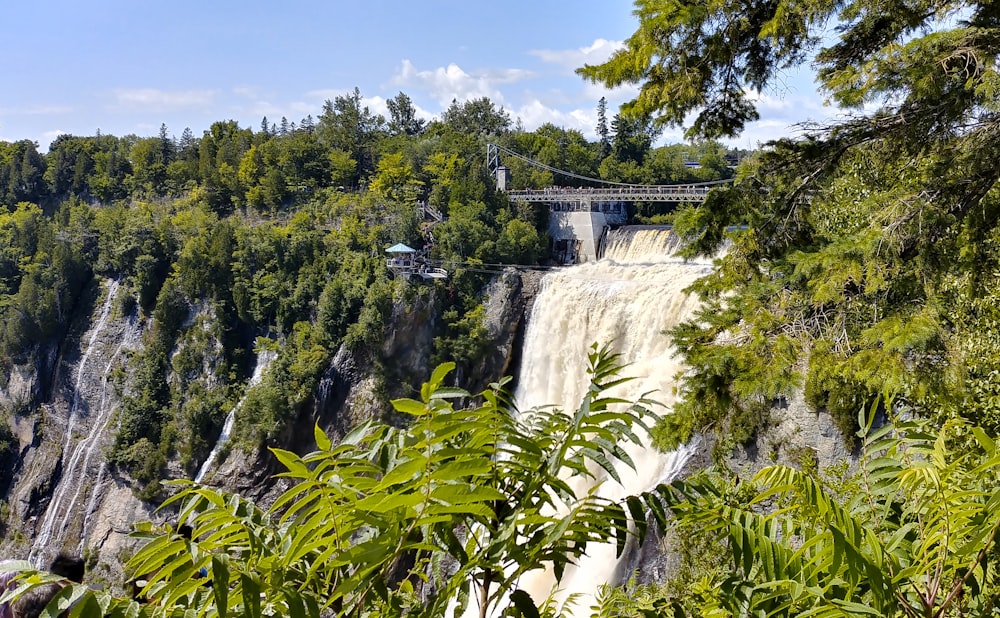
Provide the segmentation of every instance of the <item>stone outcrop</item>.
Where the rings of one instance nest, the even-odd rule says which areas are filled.
[[[750,478],[766,467],[777,465],[825,470],[844,464],[851,466],[857,464],[857,453],[848,450],[832,417],[824,410],[817,411],[810,408],[800,393],[793,393],[790,397],[780,399],[773,404],[766,424],[749,443],[735,447],[722,445],[720,454],[716,437],[708,435],[697,436],[693,443],[692,456],[687,460],[682,477],[713,466],[721,465],[737,473],[742,478]],[[665,535],[652,537],[644,546],[631,548],[630,571],[622,574],[625,578],[633,572],[638,573],[637,581],[643,584],[664,581],[671,578],[680,569],[680,557],[674,549],[680,544],[673,531],[668,531]],[[722,457],[717,463],[714,456]]]
[[[313,430],[316,423],[335,441],[363,422],[375,418],[397,425],[405,424],[408,419],[394,412],[388,401],[400,397],[419,397],[419,388],[432,372],[432,354],[438,319],[437,292],[433,287],[408,288],[394,303],[386,323],[383,343],[377,348],[340,346],[320,379],[311,399],[285,433],[270,444],[303,454],[314,449]],[[489,356],[460,378],[463,386],[474,393],[513,370],[531,300],[537,291],[540,273],[523,273],[509,269],[491,283],[484,294],[484,321],[491,343]],[[231,452],[207,480],[267,504],[275,499],[288,484],[272,478],[280,466],[265,448],[249,453]]]
[[[94,547],[83,541],[95,525],[130,530],[132,518],[117,518],[113,513],[124,510],[141,512],[147,518],[153,510],[136,499],[129,490],[119,495],[112,490],[122,482],[113,478],[104,462],[104,454],[114,436],[114,414],[120,398],[119,377],[131,351],[137,348],[142,329],[136,315],[124,315],[118,302],[119,285],[116,281],[95,282],[71,328],[56,362],[40,364],[54,368],[48,375],[39,371],[30,376],[21,371],[13,373],[0,397],[7,401],[28,398],[30,403],[13,418],[21,452],[13,470],[13,482],[5,497],[9,510],[1,550],[4,555],[31,559],[43,566],[49,556],[62,549],[106,552],[100,544]],[[38,384],[50,383],[47,394]]]

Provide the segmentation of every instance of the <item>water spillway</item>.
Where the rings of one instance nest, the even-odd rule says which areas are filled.
[[[656,412],[669,414],[676,377],[683,367],[665,331],[693,315],[698,301],[683,291],[697,279],[712,272],[710,261],[686,261],[676,256],[678,240],[671,230],[662,228],[623,228],[610,233],[602,260],[562,269],[546,275],[530,315],[517,382],[516,398],[520,409],[551,404],[570,410],[576,409],[588,385],[588,353],[593,343],[608,344],[626,366],[624,374],[636,378],[614,389],[613,395],[633,400],[646,396],[665,405]],[[602,583],[618,584],[629,575],[627,566],[618,562],[614,546],[591,546],[577,565],[567,569],[554,596],[561,603],[573,594],[577,598],[568,613],[588,617],[597,590]],[[690,452],[685,449],[669,453],[635,447],[629,453],[638,469],[621,469],[622,486],[611,480],[601,483],[598,494],[615,500],[649,489],[676,476]],[[519,583],[540,603],[549,595],[555,582],[550,574],[530,573]]]

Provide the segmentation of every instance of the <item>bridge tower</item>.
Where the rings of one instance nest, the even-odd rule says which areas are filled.
[[[510,169],[500,163],[499,155],[500,147],[494,144],[487,144],[487,169],[490,176],[495,179],[497,191],[505,192],[509,190],[511,178],[510,175]]]

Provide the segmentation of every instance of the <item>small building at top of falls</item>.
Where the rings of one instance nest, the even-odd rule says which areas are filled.
[[[603,238],[612,227],[625,224],[627,219],[626,200],[614,190],[598,190],[587,188],[551,187],[545,189],[510,192],[511,199],[547,203],[549,207],[549,220],[548,233],[553,242],[552,251],[554,259],[561,264],[571,264],[595,261],[600,257],[600,246]]]

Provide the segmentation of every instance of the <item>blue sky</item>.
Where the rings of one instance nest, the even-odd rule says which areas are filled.
[[[610,92],[586,82],[572,72],[584,63],[603,61],[635,28],[631,2],[606,0],[569,2],[510,0],[499,2],[441,0],[426,2],[399,0],[282,0],[172,0],[168,2],[139,2],[135,0],[39,0],[9,3],[0,31],[0,57],[4,62],[4,83],[0,93],[0,141],[32,139],[45,151],[57,134],[92,135],[96,133],[156,135],[162,122],[175,137],[187,126],[198,136],[216,120],[233,120],[257,130],[264,115],[272,122],[319,116],[324,101],[358,88],[371,110],[387,115],[385,101],[401,91],[409,95],[424,118],[436,117],[452,101],[488,96],[531,131],[547,121],[594,138],[597,100],[606,95],[610,114],[633,93],[626,89]],[[761,121],[732,143],[745,147],[790,133],[789,125],[806,120],[821,120],[830,115],[815,92],[808,69],[789,73],[781,84],[760,95]],[[680,130],[665,133],[663,143],[681,141]]]

